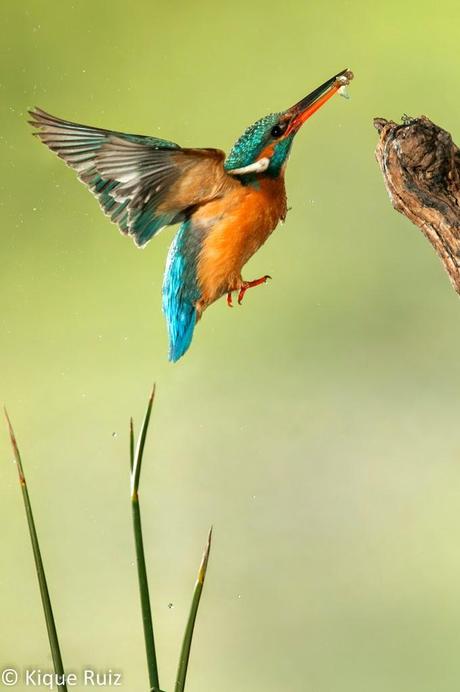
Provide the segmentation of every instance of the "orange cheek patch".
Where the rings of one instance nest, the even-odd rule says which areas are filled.
[[[275,147],[276,142],[272,142],[274,143],[269,144],[261,153],[258,157],[257,160],[259,160],[263,158],[266,158],[270,159],[273,155]]]

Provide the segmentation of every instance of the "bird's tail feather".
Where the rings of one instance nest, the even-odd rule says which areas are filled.
[[[172,320],[168,320],[169,342],[169,360],[175,362],[185,354],[191,343],[197,318],[196,314],[196,310],[194,306],[187,302],[180,302],[176,307],[176,311]]]
[[[169,338],[169,360],[175,362],[181,358],[188,349],[191,343],[195,326],[198,318],[198,314],[195,305],[199,295],[194,278],[194,273],[190,267],[191,258],[184,253],[183,242],[187,227],[187,221],[181,227],[173,242],[169,251],[163,286],[163,310],[167,322]]]

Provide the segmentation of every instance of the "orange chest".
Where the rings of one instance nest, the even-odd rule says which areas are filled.
[[[198,277],[204,294],[211,300],[226,291],[228,286],[239,277],[243,266],[256,251],[263,245],[278,223],[286,214],[286,199],[284,179],[262,179],[257,187],[239,185],[226,193],[223,197],[208,204],[198,211],[196,215],[197,222],[212,224],[201,251],[198,266]]]
[[[256,250],[260,247],[275,228],[279,221],[285,217],[287,208],[284,179],[262,179],[257,187],[250,186],[244,187],[240,185],[230,190],[222,197],[204,206],[196,215],[197,221],[208,222],[211,226],[203,248],[203,253],[212,252],[214,247],[218,252],[227,247],[227,254],[232,256],[236,260],[241,259],[243,265]]]
[[[286,212],[286,198],[283,180],[269,180],[261,182],[260,187],[254,188],[246,188],[246,193],[241,199],[230,216],[232,226],[229,235],[229,242],[233,242],[240,251],[244,264],[255,251],[261,246],[276,227],[279,221],[285,218]]]

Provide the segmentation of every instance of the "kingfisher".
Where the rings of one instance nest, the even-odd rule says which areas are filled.
[[[354,76],[348,68],[329,79],[287,110],[267,115],[248,127],[236,142],[228,155],[216,148],[184,148],[173,142],[153,137],[83,125],[56,117],[38,108],[29,111],[36,136],[78,173],[78,177],[97,198],[103,210],[125,235],[131,236],[138,247],[142,248],[166,226],[181,223],[168,252],[162,292],[163,307],[169,334],[169,359],[175,363],[189,349],[195,327],[205,310],[218,299],[227,296],[228,306],[233,307],[232,294],[237,293],[237,301],[240,305],[247,290],[265,283],[271,277],[266,275],[250,281],[242,278],[242,268],[267,239],[287,213],[285,171],[293,140],[303,123],[337,92],[344,89]]]

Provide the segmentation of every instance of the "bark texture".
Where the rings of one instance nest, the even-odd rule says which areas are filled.
[[[451,135],[424,116],[414,119],[404,117],[402,125],[380,118],[374,119],[374,125],[379,132],[380,138],[376,150],[376,157],[382,171],[387,189],[394,208],[405,215],[418,226],[430,242],[439,256],[456,291],[460,294],[460,151],[453,142]]]

